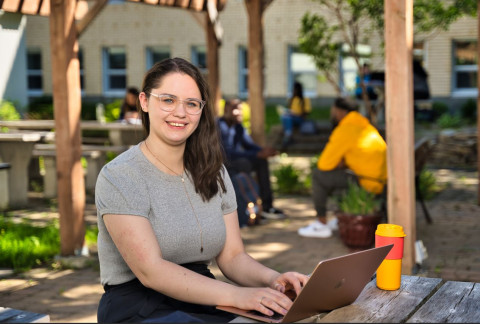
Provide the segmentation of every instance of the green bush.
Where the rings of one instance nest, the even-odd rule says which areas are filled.
[[[476,121],[477,107],[477,103],[476,101],[472,99],[468,99],[461,107],[460,112],[460,116],[469,123],[475,123]]]
[[[53,261],[54,256],[59,254],[60,250],[60,244],[59,225],[58,220],[52,221],[43,227],[32,225],[30,221],[25,220],[21,223],[16,223],[6,218],[0,216],[0,267],[9,268],[13,268],[15,272],[20,272],[28,270],[35,266],[45,265]],[[98,228],[95,226],[86,228],[85,242],[89,245],[95,244],[97,239]]]
[[[96,120],[96,103],[92,102],[84,102],[82,101],[81,115],[81,119],[84,120]]]
[[[272,172],[276,179],[276,192],[283,194],[296,194],[304,192],[304,184],[300,180],[301,172],[297,169],[291,164],[285,164],[287,165],[282,165]]]
[[[442,102],[440,102],[436,101],[432,103],[432,107],[434,118],[436,119],[438,118],[449,111],[449,109],[448,105]]]
[[[449,128],[457,128],[461,127],[462,123],[462,122],[461,118],[457,115],[453,115],[453,116],[447,113],[445,113],[439,117],[437,121],[437,123],[442,129]]]
[[[53,98],[50,96],[42,96],[32,100],[27,107],[27,113],[29,119],[53,119],[54,117]]]
[[[118,120],[120,115],[120,109],[123,102],[123,99],[116,99],[116,100],[112,102],[107,104],[105,107],[105,117],[107,122],[110,122]]]
[[[429,200],[433,198],[439,190],[434,173],[428,170],[424,169],[420,172],[419,179],[419,190],[424,200]],[[418,197],[418,192],[417,195]]]
[[[350,182],[347,189],[338,199],[338,206],[341,211],[348,214],[357,215],[369,215],[374,213],[380,210],[381,205],[381,201],[375,194],[368,191],[354,182]]]
[[[0,101],[0,120],[19,120],[21,117],[17,110],[16,109],[14,103],[13,103],[9,101]]]

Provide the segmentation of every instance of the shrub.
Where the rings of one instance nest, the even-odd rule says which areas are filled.
[[[50,96],[43,96],[34,99],[30,102],[27,108],[27,114],[29,119],[53,119],[54,117],[53,98]]]
[[[460,112],[461,117],[467,121],[469,123],[475,123],[476,121],[477,107],[477,103],[476,101],[472,99],[468,99],[461,107]]]
[[[436,101],[432,103],[432,107],[434,118],[436,119],[438,118],[449,111],[449,109],[448,105],[442,102],[440,102]]]
[[[429,200],[433,198],[436,194],[438,192],[439,188],[437,185],[436,180],[434,173],[428,170],[424,169],[420,172],[419,179],[419,190],[424,200]],[[418,197],[418,192],[417,195]]]
[[[276,191],[283,194],[295,194],[300,193],[304,190],[304,186],[300,179],[301,174],[299,170],[298,170],[291,164],[285,164],[287,165],[282,165],[272,172],[276,179]]]
[[[447,113],[443,113],[437,121],[438,125],[443,129],[448,128],[458,128],[462,125],[462,121],[460,117],[457,115],[453,115],[453,116]]]
[[[338,199],[338,206],[341,211],[348,214],[357,215],[370,215],[380,210],[381,205],[381,201],[375,194],[368,191],[354,182],[350,182],[347,189]]]
[[[20,115],[16,109],[14,104],[12,102],[8,101],[0,101],[0,120],[19,120],[21,116]]]
[[[107,122],[117,121],[120,115],[120,109],[123,102],[123,99],[118,99],[110,103],[105,106],[105,117]]]

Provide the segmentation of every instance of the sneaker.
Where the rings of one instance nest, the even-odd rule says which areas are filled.
[[[327,225],[320,222],[320,221],[316,220],[305,227],[303,227],[298,230],[298,234],[301,236],[308,237],[327,238],[332,236],[332,232],[331,228]]]
[[[272,207],[267,210],[264,210],[261,214],[262,217],[266,219],[270,219],[275,220],[287,218],[286,217],[282,210]]]
[[[335,216],[335,218],[333,218],[328,221],[327,222],[327,226],[333,231],[339,230],[338,229],[338,220]]]

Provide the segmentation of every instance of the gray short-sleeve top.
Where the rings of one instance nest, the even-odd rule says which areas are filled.
[[[218,194],[208,201],[203,201],[200,195],[196,193],[193,183],[187,173],[182,175],[185,180],[183,184],[180,177],[164,173],[155,167],[143,154],[138,144],[105,165],[98,176],[95,191],[95,201],[97,209],[98,226],[99,232],[97,241],[101,280],[102,284],[116,285],[132,280],[135,276],[123,259],[111,238],[103,221],[103,215],[108,214],[132,215],[136,217],[145,217],[150,221],[162,253],[163,259],[179,264],[194,262],[203,262],[207,263],[221,252],[225,243],[226,231],[223,216],[236,210],[237,206],[233,185],[224,167],[222,174],[227,190],[226,194],[220,189]],[[203,253],[200,252],[201,245],[200,232],[191,204],[195,210],[203,233]]]

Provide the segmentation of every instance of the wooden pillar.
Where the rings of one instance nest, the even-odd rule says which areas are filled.
[[[266,143],[264,127],[265,121],[265,104],[263,95],[264,87],[264,77],[263,73],[264,63],[263,23],[263,12],[266,6],[263,0],[245,0],[248,16],[248,78],[248,101],[251,108],[251,125],[252,137],[256,143],[262,146]]]
[[[85,233],[84,215],[85,201],[85,188],[83,170],[80,160],[81,156],[81,143],[80,120],[81,103],[80,74],[78,56],[78,45],[74,14],[75,12],[76,0],[50,0],[51,13],[50,18],[50,33],[53,93],[56,139],[57,172],[58,186],[58,200],[60,219],[60,230],[61,256],[68,256],[78,254],[83,246]]]
[[[480,0],[478,0],[477,3],[477,88],[477,127],[477,165],[478,177],[479,183],[477,187],[478,189],[477,202],[480,207],[480,71],[478,62],[480,58],[480,15],[478,15],[478,8],[480,8]]]
[[[414,246],[416,239],[414,171],[414,134],[413,99],[412,53],[413,43],[413,0],[390,0],[384,2],[385,18],[386,92],[386,135],[388,148],[387,153],[388,177],[388,222],[403,226],[406,235],[405,240],[402,274],[411,274],[415,263],[415,251]]]
[[[218,115],[219,109],[218,103],[221,98],[221,93],[219,71],[219,42],[215,33],[214,26],[211,19],[208,14],[205,15],[206,19],[206,27],[207,49],[207,56],[208,78],[209,87],[210,87],[211,100],[214,100],[214,104],[215,114]]]

